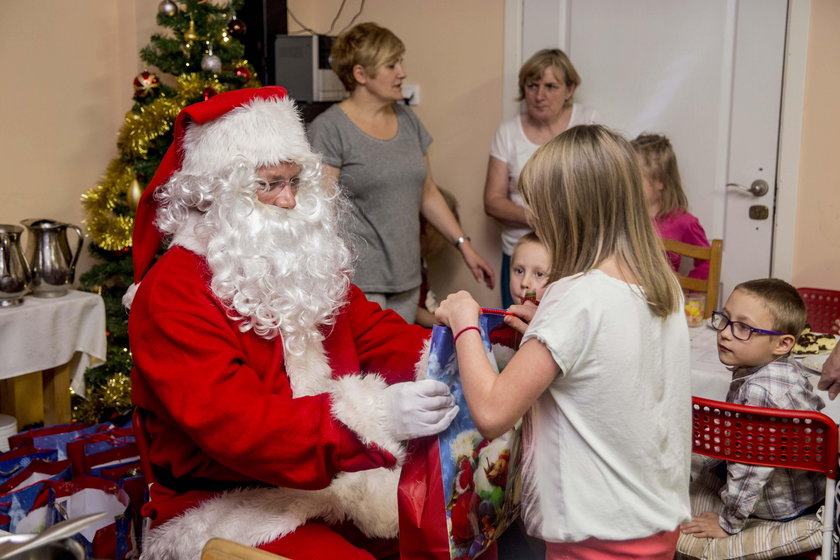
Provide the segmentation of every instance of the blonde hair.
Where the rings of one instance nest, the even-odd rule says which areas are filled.
[[[733,292],[739,290],[746,292],[761,300],[770,313],[773,319],[772,330],[793,336],[798,338],[806,326],[807,318],[806,306],[801,296],[796,288],[783,280],[774,278],[765,278],[747,281],[739,284],[734,288]]]
[[[545,246],[542,241],[535,232],[531,231],[519,238],[513,249],[512,256],[515,256],[517,250],[523,245],[530,243],[536,243]],[[512,258],[511,260],[511,266],[512,264]]]
[[[348,92],[352,92],[358,85],[353,74],[353,68],[357,65],[361,65],[367,75],[374,76],[379,68],[389,62],[399,58],[405,53],[405,47],[402,41],[391,31],[372,22],[364,22],[356,25],[339,36],[333,43],[331,50],[331,66]]]
[[[631,143],[646,169],[642,169],[642,173],[647,173],[649,179],[659,182],[663,185],[660,201],[660,207],[657,217],[667,216],[677,210],[687,211],[688,204],[687,197],[683,191],[675,153],[669,139],[663,135],[643,133],[634,139]]]
[[[547,248],[551,259],[549,282],[595,268],[607,258],[613,255],[628,266],[642,288],[649,308],[656,316],[664,317],[680,309],[681,290],[666,260],[663,244],[654,230],[645,205],[641,176],[633,148],[624,138],[600,125],[583,125],[568,129],[537,150],[527,163],[521,173],[518,187],[532,215],[536,232]]]
[[[551,67],[556,68],[567,87],[580,85],[581,79],[570,59],[561,49],[542,49],[530,57],[522,66],[519,71],[518,82],[519,95],[517,101],[525,99],[525,90],[527,83],[540,80],[546,68]]]

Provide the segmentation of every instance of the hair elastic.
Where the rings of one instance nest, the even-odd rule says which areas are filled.
[[[454,337],[453,342],[453,346],[457,344],[457,341],[460,336],[465,332],[471,330],[475,330],[480,333],[481,333],[480,329],[476,326],[469,326],[460,330]]]

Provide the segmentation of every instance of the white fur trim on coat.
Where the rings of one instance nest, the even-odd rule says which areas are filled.
[[[393,435],[390,428],[391,423],[386,392],[388,386],[380,376],[375,374],[369,374],[364,376],[345,376],[335,380],[333,387],[330,391],[332,399],[332,412],[334,417],[355,432],[366,446],[372,443],[384,449],[396,457],[399,465],[404,461],[405,448]]]
[[[252,489],[226,492],[207,501],[145,534],[141,560],[200,560],[201,549],[210,538],[224,538],[249,546],[254,546],[275,540],[290,533],[310,519],[319,518],[330,524],[337,524],[349,519],[367,536],[373,538],[395,538],[398,534],[397,493],[399,470],[374,469],[355,473],[343,473],[337,476],[329,487],[323,490],[309,491],[284,488]]]

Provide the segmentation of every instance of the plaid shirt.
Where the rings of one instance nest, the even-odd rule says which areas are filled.
[[[731,534],[741,532],[747,518],[751,516],[771,520],[784,520],[799,516],[808,508],[818,503],[824,498],[825,483],[824,474],[815,472],[781,468],[752,466],[733,462],[726,462],[726,482],[719,491],[724,507],[719,520],[721,527]],[[733,368],[733,375],[726,401],[735,404],[781,409],[818,411],[825,407],[823,400],[815,393],[806,373],[793,358],[784,357],[763,366],[750,368]],[[713,468],[725,462],[718,459],[706,458],[705,463],[706,468]]]

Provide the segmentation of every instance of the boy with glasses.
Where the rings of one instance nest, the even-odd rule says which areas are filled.
[[[805,304],[795,288],[782,280],[770,278],[748,281],[736,286],[722,310],[713,312],[711,325],[716,330],[719,358],[734,373],[726,399],[729,403],[770,408],[820,411],[825,403],[815,393],[807,374],[789,354],[806,323]],[[716,511],[704,511],[680,527],[682,532],[698,538],[723,537],[740,532],[749,517],[781,521],[787,521],[816,511],[824,495],[824,478],[822,473],[780,468],[754,466],[704,457],[702,475],[691,486],[692,510],[696,511],[712,504],[695,508],[695,502],[712,485],[720,498],[720,503],[714,503]]]

